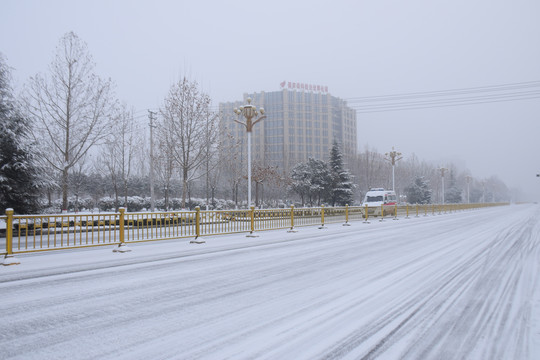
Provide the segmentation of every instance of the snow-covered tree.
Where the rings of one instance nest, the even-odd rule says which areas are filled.
[[[448,188],[445,192],[445,202],[450,203],[461,203],[462,201],[462,190],[457,187],[455,185]]]
[[[462,201],[462,189],[460,189],[457,185],[456,180],[454,175],[454,171],[451,171],[450,174],[449,182],[449,186],[445,191],[445,196],[444,198],[446,203],[461,203]]]
[[[183,207],[185,207],[190,182],[195,179],[204,175],[204,172],[200,171],[208,158],[208,146],[215,138],[214,134],[208,135],[208,129],[209,121],[215,122],[215,118],[209,110],[211,101],[209,96],[200,90],[196,81],[190,81],[185,76],[182,80],[172,86],[161,110],[162,119],[158,126],[159,137],[167,138],[166,143],[169,144],[171,153],[179,167],[183,183],[182,196]],[[217,128],[212,125],[212,132]]]
[[[289,187],[290,191],[294,192],[300,196],[302,205],[303,207],[305,204],[305,200],[309,197],[310,189],[310,183],[311,177],[308,165],[307,163],[299,163],[291,169],[291,183]]]
[[[84,158],[90,149],[102,141],[110,131],[109,123],[112,106],[112,84],[110,80],[103,80],[94,74],[94,64],[85,43],[72,31],[61,38],[54,60],[51,64],[49,76],[37,75],[30,80],[25,96],[26,111],[35,123],[32,127],[33,134],[46,154],[43,158],[51,167],[61,174],[62,194],[62,208],[66,209],[68,205],[68,193],[69,187],[68,176],[71,169]]]
[[[322,160],[312,159],[314,158],[309,158],[307,163],[310,174],[310,192],[309,197],[310,201],[310,205],[313,206],[313,203],[316,199],[317,205],[321,205],[321,201],[327,199],[331,198],[332,190],[332,182],[333,180],[332,175],[327,163]]]
[[[259,207],[261,203],[264,199],[264,184],[268,181],[273,179],[275,180],[279,178],[279,174],[276,167],[261,164],[260,162],[255,162],[253,168],[252,177],[252,181],[255,182],[255,206]]]
[[[43,184],[38,177],[38,171],[34,161],[34,154],[32,150],[32,144],[29,138],[29,128],[28,119],[23,116],[19,110],[13,97],[10,85],[10,72],[0,53],[0,210],[4,213],[6,208],[12,208],[18,213],[35,213],[38,208],[39,187]]]
[[[405,188],[405,193],[407,197],[407,202],[413,204],[427,204],[431,203],[431,198],[432,192],[429,187],[429,183],[423,176],[419,176],[415,178],[412,184]]]
[[[290,190],[300,195],[303,204],[304,206],[308,201],[311,207],[315,201],[319,206],[322,200],[329,197],[329,193],[331,184],[331,176],[327,165],[324,161],[311,158],[309,158],[307,162],[298,164],[291,170],[291,179],[292,183],[289,187]]]
[[[139,130],[133,120],[133,112],[128,110],[126,105],[121,105],[115,111],[111,128],[111,132],[105,140],[99,161],[99,167],[103,167],[102,171],[106,171],[112,182],[114,190],[116,203],[115,206],[116,210],[120,205],[119,197],[122,192],[124,199],[123,204],[127,203],[129,180],[131,176],[135,161],[134,159],[137,148],[141,146],[142,142],[141,138],[137,136]]]
[[[353,191],[355,186],[352,181],[352,176],[349,171],[350,170],[344,168],[343,154],[336,140],[331,148],[329,166],[331,181],[329,196],[329,201],[333,206],[338,205],[344,206],[342,205],[352,204],[353,200]]]

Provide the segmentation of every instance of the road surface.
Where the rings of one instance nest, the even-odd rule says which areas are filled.
[[[189,239],[129,245],[133,251],[125,254],[113,253],[111,247],[19,256],[21,265],[0,268],[2,326],[0,330],[0,358],[7,359],[540,359],[540,205],[514,205],[503,207],[407,219],[352,223],[349,227],[333,224],[324,229],[313,227],[299,228],[297,234],[282,230],[260,232],[260,238],[247,238],[242,234],[206,238],[206,244],[189,244]]]

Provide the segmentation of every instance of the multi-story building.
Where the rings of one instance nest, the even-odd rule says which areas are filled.
[[[235,122],[234,119],[245,121],[234,113],[234,109],[246,104],[249,96],[257,109],[264,107],[266,118],[254,126],[252,134],[252,152],[253,160],[268,166],[276,166],[287,173],[299,162],[305,162],[310,157],[317,159],[327,160],[334,140],[339,143],[345,156],[357,154],[357,136],[356,113],[345,101],[329,94],[327,87],[287,82],[283,82],[279,91],[244,94],[243,101],[220,103],[221,128],[222,140],[226,144],[233,142],[247,143],[246,128]]]

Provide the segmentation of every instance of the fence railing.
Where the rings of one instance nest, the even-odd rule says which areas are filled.
[[[13,210],[8,209],[5,216],[0,217],[6,223],[5,232],[0,234],[0,247],[5,241],[5,251],[0,253],[7,256],[17,253],[21,253],[108,245],[193,237],[269,230],[300,227],[342,222],[347,224],[354,220],[367,222],[375,217],[381,219],[435,215],[463,210],[503,205],[507,203],[467,204],[389,205],[378,207],[360,207],[356,206],[299,208],[269,209],[218,210],[206,211],[197,208],[193,211],[138,213],[126,213],[122,208],[118,213],[102,214],[23,215],[14,215]]]

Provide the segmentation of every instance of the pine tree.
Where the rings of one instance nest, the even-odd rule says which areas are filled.
[[[309,196],[310,186],[310,178],[311,178],[309,169],[307,163],[298,163],[291,171],[291,178],[292,182],[290,186],[289,185],[289,190],[294,192],[298,194],[301,198],[302,207],[304,206],[306,197]]]
[[[344,168],[343,155],[337,141],[334,140],[330,155],[330,160],[329,164],[331,177],[331,189],[328,200],[334,207],[336,204],[342,206],[348,204],[352,204],[353,200],[353,190],[355,186],[352,181],[352,176],[348,170]]]
[[[324,161],[311,158],[309,158],[307,162],[298,164],[291,170],[291,177],[292,183],[288,189],[298,194],[301,197],[302,207],[307,201],[311,207],[315,201],[319,206],[322,200],[328,197],[331,185],[331,179],[330,172],[327,165]]]
[[[16,105],[9,82],[10,78],[9,69],[0,54],[0,211],[4,212],[6,208],[12,208],[18,213],[35,213],[38,208],[38,194],[40,182],[38,178],[33,154],[31,150],[32,145],[29,139],[29,131],[28,120],[22,116]]]
[[[420,176],[421,177],[416,177],[413,183],[405,189],[405,193],[407,197],[407,201],[412,204],[427,204],[431,202],[431,196],[432,192],[429,188],[429,184],[424,177]]]
[[[307,164],[310,175],[310,206],[313,206],[313,201],[316,200],[317,201],[317,205],[321,206],[321,200],[327,198],[331,192],[332,181],[332,177],[329,169],[327,163],[322,160],[317,160],[309,157]]]
[[[445,202],[450,203],[461,203],[462,201],[462,190],[457,187],[456,181],[453,172],[450,172],[450,177],[449,186],[447,190],[446,188],[445,195]]]

